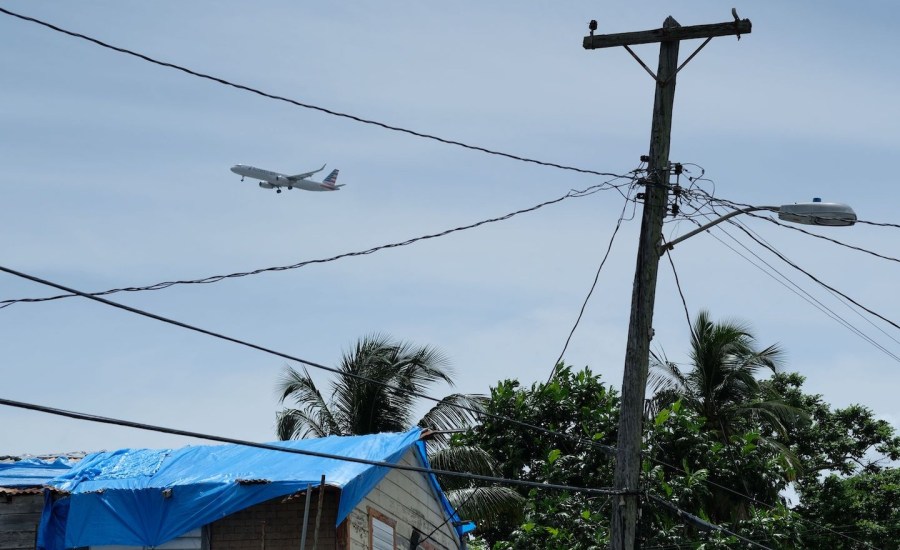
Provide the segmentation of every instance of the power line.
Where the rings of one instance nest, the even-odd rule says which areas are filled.
[[[848,244],[836,239],[809,231],[791,224],[785,224],[772,217],[753,213],[747,211],[746,214],[752,217],[765,220],[776,225],[814,237],[850,249],[868,254],[878,258],[900,263],[900,258],[893,257],[885,255],[857,246]],[[713,199],[717,202],[722,205],[735,210],[746,208],[747,206],[722,199]],[[861,222],[857,221],[857,223],[870,223],[868,222]],[[874,225],[887,225],[885,224],[871,224]]]
[[[279,357],[342,376],[346,376],[440,404],[443,400],[413,390],[392,385],[385,382],[354,373],[344,371],[284,353],[250,342],[202,328],[136,308],[115,302],[28,274],[0,265],[0,271],[72,294],[86,298],[109,306],[218,339],[227,341]],[[477,415],[504,421],[548,435],[584,442],[610,455],[614,455],[616,451],[613,447],[530,424],[512,418],[486,412],[480,409],[455,403],[446,403],[446,405]]]
[[[900,326],[895,322],[865,306],[833,287],[825,283],[807,271],[802,268],[772,247],[758,239],[754,236],[742,226],[732,220],[728,221],[743,231],[753,240],[777,256],[790,266],[804,274],[818,284],[831,291],[836,293],[845,299],[874,316],[886,322],[899,330]]]
[[[653,494],[648,494],[648,498],[658,503],[675,515],[701,529],[718,531],[734,537],[750,545],[766,550],[772,550],[771,548],[749,539],[723,527],[704,520],[679,508],[673,504]]]
[[[615,174],[585,169],[553,163],[515,155],[440,137],[340,112],[281,96],[265,92],[249,86],[232,82],[222,78],[203,73],[175,64],[158,60],[143,54],[124,48],[116,46],[77,32],[67,30],[39,19],[19,14],[0,7],[0,12],[25,21],[32,22],[57,32],[81,39],[110,50],[136,57],[156,65],[177,70],[192,76],[212,81],[227,86],[256,94],[263,97],[288,103],[300,107],[374,126],[418,137],[510,159],[580,173],[604,176],[619,176]]]
[[[715,227],[763,264],[769,268],[770,272],[752,260],[709,231],[707,233],[728,248],[778,283],[852,332],[896,361],[900,362],[900,356],[892,352],[816,298],[772,265],[719,225]],[[895,342],[900,342],[877,325],[847,304],[836,294],[831,293],[842,303],[868,323]],[[702,215],[707,221],[712,221],[708,214],[703,213]],[[719,215],[714,207],[710,206],[714,214]],[[691,222],[699,225],[701,224],[692,218]],[[771,273],[776,273],[778,277]]]
[[[275,272],[299,269],[311,264],[322,264],[350,257],[369,255],[382,250],[410,245],[420,241],[442,237],[457,232],[475,228],[487,224],[504,221],[518,215],[534,211],[546,206],[558,203],[569,198],[579,198],[593,194],[599,191],[630,184],[633,179],[627,184],[610,185],[614,179],[580,190],[571,190],[563,196],[543,202],[531,207],[522,209],[497,217],[458,227],[397,242],[381,245],[364,250],[344,253],[326,258],[303,261],[289,265],[261,268],[249,271],[203,277],[203,278],[161,282],[145,286],[116,288],[97,292],[87,293],[92,296],[104,296],[122,292],[135,292],[160,290],[179,285],[204,284],[216,283],[227,279],[238,278],[269,272]],[[78,294],[68,293],[47,297],[10,299],[0,301],[0,309],[19,303],[33,303],[50,301],[79,296]]]
[[[672,269],[678,292],[681,299],[689,330],[696,339],[696,337],[686,301],[680,282],[679,277],[668,247],[665,247],[664,249]]]
[[[227,437],[166,427],[61,409],[35,404],[0,398],[0,405],[29,410],[86,421],[114,425],[155,432],[219,442],[295,454],[362,464],[427,474],[442,475],[472,480],[542,489],[566,490],[599,495],[611,495],[620,493],[610,489],[581,487],[503,478],[478,474],[420,467],[319,452],[278,446],[273,444],[259,443]]]
[[[866,221],[862,220],[857,220],[856,223],[865,224],[874,226],[891,227],[896,228],[900,228],[900,224],[889,223],[879,222]]]
[[[439,403],[440,399],[353,373],[348,373],[255,344],[224,335],[95,296],[49,281],[2,266],[0,271],[79,296],[119,309],[203,334],[238,344],[286,359],[337,374],[348,376]],[[615,455],[615,448],[598,442],[547,429],[511,418],[458,404],[448,404],[454,407],[481,416],[503,421],[539,432],[543,434],[583,442],[602,451],[611,457]],[[125,421],[114,421],[100,417],[56,409],[52,409],[52,414],[144,429],[146,425]],[[167,433],[220,441],[228,443],[236,443],[240,441],[226,438],[211,439],[216,436],[166,428],[160,428]],[[0,398],[0,405],[4,405],[41,411],[51,413],[50,408]],[[703,481],[756,503],[771,507],[733,489],[708,480]],[[655,462],[686,474],[684,470],[657,459],[650,458]],[[533,482],[522,483],[536,483],[537,487],[556,488],[555,486]],[[491,481],[487,476],[470,478]],[[586,489],[585,492],[598,492],[602,489]],[[251,444],[251,446],[258,446],[263,444]],[[617,493],[598,493],[602,494],[619,494]],[[454,475],[451,471],[446,475]]]
[[[846,299],[844,299],[836,293],[832,291],[829,291],[838,301],[844,305],[851,311],[897,344],[900,344],[900,340],[887,332],[867,317],[848,304]],[[757,233],[745,225],[736,220],[731,221],[735,225],[740,225],[747,231],[751,233],[761,240],[764,243],[773,248],[776,248]]]
[[[768,276],[776,282],[852,332],[887,355],[894,360],[900,362],[900,357],[889,350],[838,314],[782,273],[720,226],[715,227],[770,269],[768,270],[752,260],[711,232],[710,236]],[[772,272],[777,273],[777,278]]]
[[[625,196],[626,200],[611,236],[605,253],[597,270],[589,291],[582,304],[581,308],[574,324],[567,338],[562,350],[553,367],[548,382],[552,379],[557,367],[560,363],[581,320],[590,298],[597,284],[601,271],[605,264],[608,258],[616,236],[620,228],[630,201],[630,193]]]

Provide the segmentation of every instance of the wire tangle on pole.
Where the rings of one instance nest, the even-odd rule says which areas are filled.
[[[132,56],[156,65],[177,70],[189,75],[248,92],[267,98],[291,104],[295,106],[315,111],[392,131],[488,154],[528,163],[586,174],[605,176],[619,176],[616,174],[586,169],[533,159],[499,151],[404,128],[350,114],[340,112],[263,91],[247,85],[235,83],[225,79],[196,71],[173,63],[161,61],[141,53],[113,45],[80,33],[67,30],[47,22],[31,17],[19,14],[0,7],[0,12],[24,21],[32,22],[57,32],[87,41],[107,49]]]
[[[571,190],[563,196],[497,217],[458,227],[397,242],[381,245],[364,250],[344,253],[326,258],[302,261],[289,265],[260,268],[248,271],[190,279],[161,282],[143,286],[124,287],[95,292],[87,293],[92,296],[105,296],[123,292],[137,292],[162,290],[178,285],[195,285],[216,283],[227,279],[240,278],[270,272],[277,272],[298,269],[313,264],[323,264],[350,257],[364,256],[388,249],[406,246],[422,241],[446,236],[458,232],[476,228],[484,225],[507,220],[518,215],[535,211],[546,206],[558,203],[570,198],[579,198],[591,195],[599,191],[622,187],[630,184],[636,176],[632,175],[630,182],[610,185],[617,178],[579,190]],[[76,297],[80,294],[66,293],[46,297],[9,299],[0,301],[0,309],[19,303],[36,303]]]

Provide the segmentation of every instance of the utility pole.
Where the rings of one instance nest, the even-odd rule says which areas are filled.
[[[639,504],[642,438],[642,426],[652,324],[663,221],[667,213],[670,168],[669,153],[676,75],[713,37],[746,34],[751,32],[751,21],[739,19],[733,9],[734,22],[682,27],[671,16],[666,19],[662,28],[648,31],[594,36],[595,22],[591,21],[591,35],[584,38],[584,49],[593,49],[623,46],[657,82],[653,114],[643,214],[635,274],[623,377],[614,486],[622,495],[614,497],[611,522],[611,549],[616,550],[634,550]],[[660,43],[658,71],[655,75],[628,46],[649,43]],[[681,65],[677,65],[680,40],[706,38],[702,45]]]

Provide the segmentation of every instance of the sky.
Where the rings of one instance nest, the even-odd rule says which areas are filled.
[[[604,177],[521,162],[415,137],[265,98],[164,68],[0,13],[0,154],[3,214],[0,218],[0,265],[87,292],[287,265],[367,249],[502,216],[607,181]],[[669,14],[685,25],[731,21],[730,9],[719,2],[457,2],[253,3],[228,1],[80,2],[7,0],[0,6],[159,59],[308,104],[523,157],[601,172],[627,174],[648,150],[654,84],[623,48],[585,51],[581,44],[591,18],[603,34],[658,28]],[[501,379],[516,378],[525,386],[547,379],[573,325],[626,203],[616,190],[605,190],[497,222],[373,254],[207,284],[109,296],[110,300],[332,367],[359,337],[379,333],[441,350],[453,364],[455,387],[432,387],[436,398],[454,391],[484,394]],[[697,184],[717,198],[755,206],[822,200],[850,203],[861,220],[898,224],[896,178],[889,168],[900,156],[899,38],[889,25],[900,16],[896,3],[872,0],[865,9],[840,2],[746,2],[735,7],[754,24],[750,35],[714,39],[678,74],[670,159],[709,179]],[[275,383],[290,361],[80,298],[0,308],[1,398],[254,441],[274,440]],[[777,342],[786,352],[783,368],[806,376],[805,388],[838,408],[859,402],[900,428],[900,331],[840,300],[727,224],[676,246],[671,255],[691,318],[704,308],[716,319],[747,322],[762,347]],[[578,368],[589,366],[617,389],[621,382],[640,214],[631,203],[563,360]],[[896,323],[900,322],[897,263],[745,216],[741,221],[802,269]],[[182,446],[196,440],[69,419],[0,407],[0,455]],[[687,363],[689,330],[670,264],[661,261],[652,347],[678,363]],[[327,166],[340,169],[340,193],[272,192],[228,172],[237,162],[291,174]],[[859,225],[808,230],[896,259],[900,228]],[[53,288],[0,274],[0,300],[57,295]],[[887,350],[888,354],[802,299],[803,291]],[[664,228],[669,240],[692,229],[691,222],[670,220]],[[657,45],[634,48],[655,69]],[[775,269],[803,290],[790,291],[776,280]],[[310,371],[325,391],[329,373]],[[681,44],[683,61],[700,43]]]

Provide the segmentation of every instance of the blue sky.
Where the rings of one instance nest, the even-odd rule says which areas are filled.
[[[1,264],[86,291],[227,273],[327,257],[456,227],[524,208],[603,181],[597,177],[536,166],[431,142],[280,103],[142,62],[7,16],[0,16],[0,161],[2,168]],[[729,9],[711,0],[678,7],[670,2],[480,3],[365,2],[304,5],[292,2],[3,2],[3,7],[158,58],[304,102],[510,153],[606,172],[627,173],[648,150],[653,82],[623,49],[583,51],[587,20],[598,19],[601,33],[657,28],[670,13],[684,25],[729,21]],[[458,391],[484,393],[500,379],[545,380],[565,341],[615,226],[624,199],[610,190],[553,205],[495,224],[363,257],[206,285],[113,296],[117,301],[332,366],[358,337],[377,331],[443,350],[455,366]],[[865,10],[836,2],[765,2],[736,7],[754,26],[750,36],[714,39],[678,76],[670,160],[703,165],[720,198],[751,204],[781,204],[820,198],[852,204],[861,219],[898,223],[895,162],[900,141],[896,34],[888,26],[900,10],[890,2],[869,2]],[[253,440],[270,440],[277,403],[273,386],[286,361],[77,298],[1,309],[2,397]],[[773,281],[709,235],[698,235],[672,252],[689,309],[747,321],[763,345],[779,342],[787,352],[786,368],[807,375],[807,388],[838,406],[860,402],[900,426],[900,364]],[[639,217],[623,224],[565,360],[577,366],[589,365],[611,384],[620,385]],[[803,268],[895,322],[900,318],[896,282],[900,266],[750,218],[743,221]],[[185,439],[2,409],[1,454],[184,445]],[[340,169],[341,193],[267,192],[227,171],[237,162],[295,174],[323,164]],[[669,265],[662,263],[652,342],[673,360],[684,361],[689,333]],[[729,233],[894,354],[900,354],[900,332],[880,322],[877,328],[731,227]],[[860,226],[814,231],[896,258],[899,229]],[[2,275],[0,299],[43,296],[55,291]],[[642,46],[635,50],[655,67],[656,46]],[[690,230],[684,221],[665,228],[670,237]],[[700,44],[682,44],[682,60]]]

